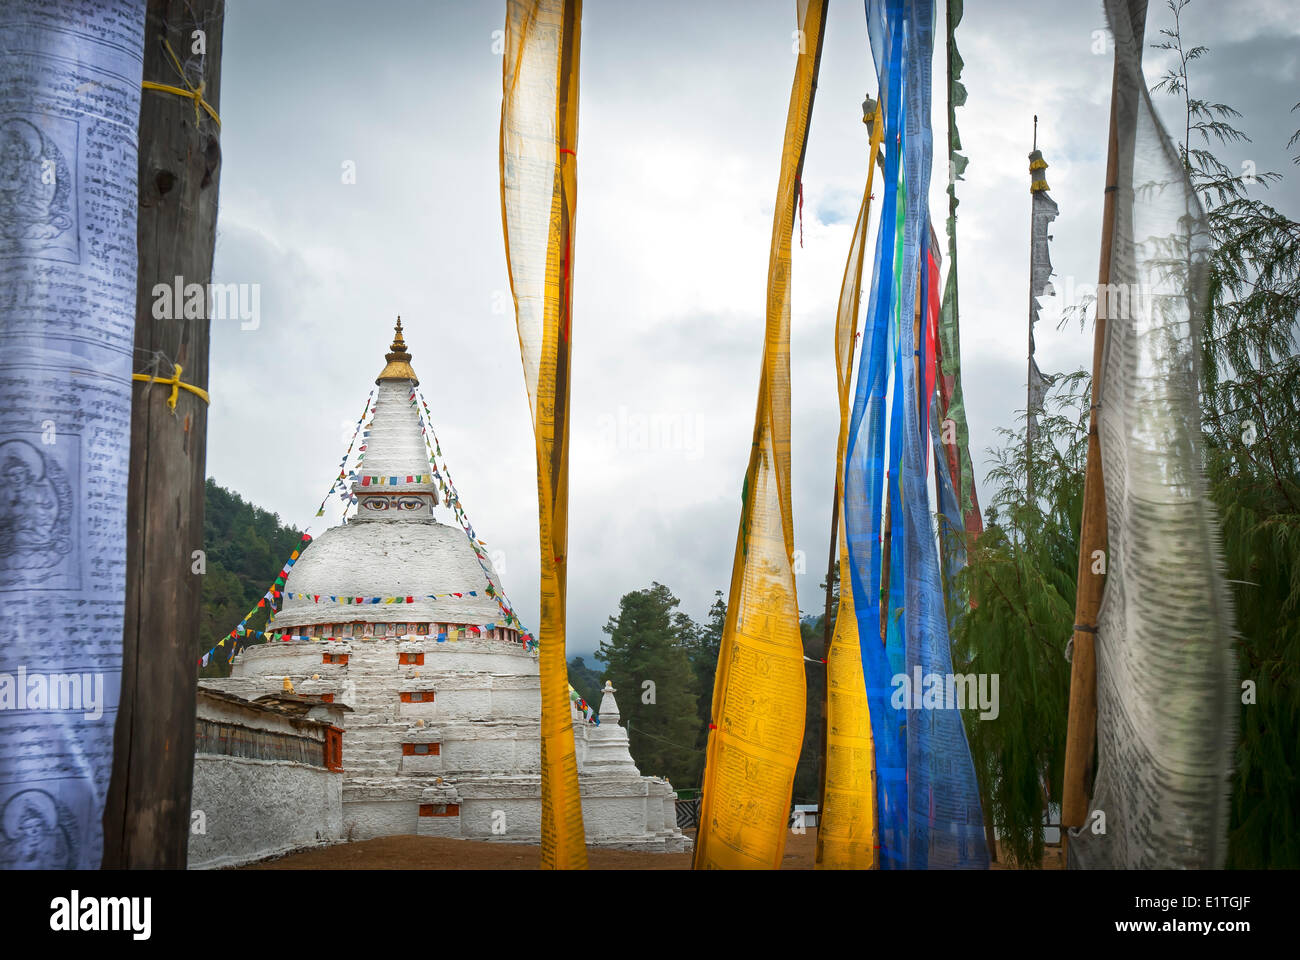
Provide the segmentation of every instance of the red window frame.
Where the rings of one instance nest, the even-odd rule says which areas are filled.
[[[343,729],[333,726],[327,727],[324,745],[324,758],[327,769],[333,772],[342,772],[342,745]]]

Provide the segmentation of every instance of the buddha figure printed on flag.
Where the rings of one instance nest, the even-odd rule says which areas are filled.
[[[75,147],[78,132],[75,122],[58,118],[12,116],[0,122],[0,255],[21,255],[76,262],[78,255],[76,231],[72,229],[74,222],[74,183],[65,156],[65,150]],[[66,142],[62,151],[55,139],[55,133]]]
[[[11,795],[0,809],[0,869],[71,869],[77,867],[77,850],[75,826],[70,815],[53,796],[41,789],[27,789]]]
[[[49,575],[70,572],[50,568],[67,567],[72,550],[71,515],[73,506],[71,488],[66,474],[54,456],[24,439],[11,439],[0,443],[0,586],[24,582],[30,574],[39,574],[49,584]],[[67,447],[75,442],[69,436],[59,440]]]

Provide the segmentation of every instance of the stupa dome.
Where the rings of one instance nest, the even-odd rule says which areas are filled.
[[[292,569],[284,587],[285,600],[273,628],[358,621],[383,622],[435,622],[479,625],[503,621],[499,606],[487,592],[489,581],[500,596],[501,582],[488,559],[479,560],[463,530],[429,519],[361,523],[353,522],[327,530],[306,548]],[[355,604],[357,597],[413,597],[414,603]],[[353,604],[343,603],[343,597],[352,597]],[[443,596],[461,592],[461,598]]]

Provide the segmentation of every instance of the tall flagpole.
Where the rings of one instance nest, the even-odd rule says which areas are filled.
[[[1096,737],[1097,701],[1095,638],[1105,576],[1093,561],[1093,553],[1107,547],[1107,522],[1098,427],[1103,355],[1107,323],[1100,306],[1106,301],[1099,295],[1095,312],[1094,354],[1092,378],[1092,394],[1083,508],[1081,519],[1075,614],[1072,641],[1070,694],[1062,798],[1061,828],[1082,827],[1087,816]],[[1099,290],[1105,290],[1110,280],[1118,169],[1117,94],[1119,67],[1117,55],[1113,78],[1099,271]],[[1068,832],[1062,838],[1068,861]]]
[[[130,467],[127,488],[126,588],[121,692],[115,732],[112,770],[103,819],[105,868],[184,868],[187,862],[194,753],[197,637],[203,578],[198,557],[203,544],[210,323],[208,317],[163,319],[157,315],[155,288],[178,278],[206,289],[212,275],[221,166],[219,111],[224,0],[148,0],[144,41],[144,90],[139,111],[139,192],[137,293],[134,344],[138,375],[132,402]],[[179,380],[185,391],[148,382],[147,376]],[[174,92],[182,82],[196,93],[198,100]],[[162,355],[171,362],[161,366],[145,366]]]
[[[1032,454],[1034,434],[1032,427],[1034,412],[1034,336],[1033,332],[1035,299],[1034,294],[1034,199],[1031,191],[1031,228],[1029,249],[1030,254],[1027,353],[1027,406],[1025,455],[1026,459],[1026,503],[1030,505],[1033,501],[1032,470]],[[1037,133],[1038,117],[1033,115],[1033,141],[1031,156],[1037,152]]]

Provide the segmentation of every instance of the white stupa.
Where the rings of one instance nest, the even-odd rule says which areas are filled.
[[[201,681],[205,686],[250,699],[282,690],[287,677],[298,694],[350,706],[342,739],[344,833],[352,839],[412,834],[533,842],[540,841],[540,690],[537,655],[525,649],[517,623],[505,624],[498,599],[505,595],[495,569],[463,531],[434,518],[439,495],[413,394],[417,381],[399,321],[386,365],[377,380],[378,393],[360,472],[351,482],[357,514],[309,543],[290,571],[273,630],[294,638],[247,647],[234,658],[231,678]],[[675,793],[664,779],[641,776],[630,754],[611,687],[606,684],[597,725],[574,712],[574,731],[588,843],[624,848],[681,851],[690,843],[676,826]],[[401,598],[401,602],[357,603],[374,597]]]

